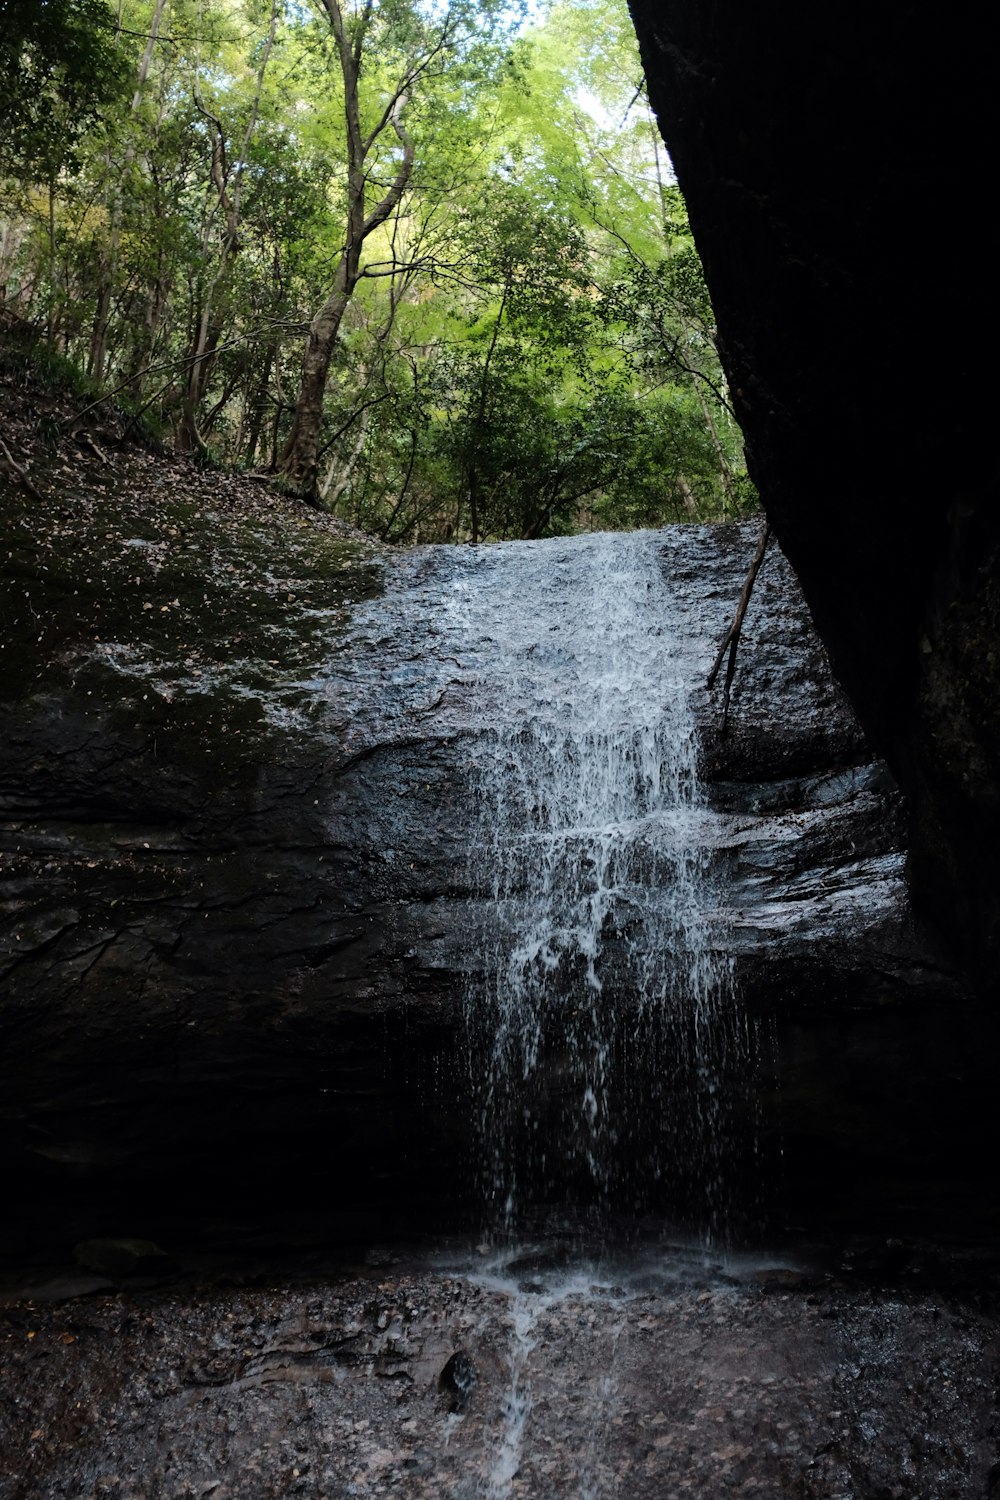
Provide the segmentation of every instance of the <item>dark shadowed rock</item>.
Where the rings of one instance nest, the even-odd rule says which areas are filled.
[[[438,1383],[440,1388],[446,1395],[450,1410],[457,1413],[465,1410],[478,1384],[478,1373],[474,1361],[465,1351],[461,1349],[452,1354],[441,1371]]]
[[[170,1272],[174,1265],[169,1255],[151,1240],[119,1238],[115,1239],[93,1239],[80,1242],[74,1248],[74,1258],[82,1266],[101,1275],[117,1278],[135,1276],[160,1276]]]
[[[714,302],[729,379],[753,475],[835,665],[872,740],[888,758],[910,800],[912,879],[919,903],[995,993],[1000,936],[1000,883],[989,877],[1000,830],[1000,515],[995,457],[973,392],[993,392],[1000,317],[995,271],[1000,245],[996,217],[982,190],[993,169],[994,72],[989,50],[976,46],[979,8],[962,2],[945,19],[877,2],[852,24],[784,0],[747,6],[730,0],[630,0],[653,102],[683,189]],[[949,333],[940,340],[933,306],[941,307]],[[923,233],[927,211],[946,232]]]
[[[294,1241],[320,1232],[342,1240],[409,1232],[470,1213],[467,1072],[461,1053],[460,998],[492,916],[470,880],[468,850],[477,826],[468,755],[482,721],[479,688],[446,602],[471,584],[474,553],[449,547],[390,556],[272,501],[213,500],[213,475],[188,480],[184,498],[152,511],[128,496],[142,493],[144,457],[116,456],[115,499],[84,492],[43,518],[20,491],[6,494],[3,527],[11,575],[4,615],[6,732],[0,748],[5,934],[0,1162],[7,1198],[10,1245],[23,1250],[46,1239],[219,1233]],[[776,551],[765,565],[747,623],[727,738],[718,736],[719,704],[702,683],[738,592],[754,535],[742,528],[677,528],[663,533],[664,584],[683,623],[680,659],[702,729],[705,773],[718,811],[718,942],[734,952],[743,999],[769,1040],[763,1085],[765,1146],[784,1171],[776,1212],[795,1221],[826,1215],[827,1200],[861,1177],[874,1214],[892,1218],[923,1191],[929,1120],[937,1126],[933,1172],[985,1118],[981,1049],[973,1045],[963,984],[906,905],[899,799],[834,684],[787,566]],[[882,1192],[900,1137],[905,1141],[903,1186]],[[968,1187],[961,1169],[951,1179],[960,1218]]]

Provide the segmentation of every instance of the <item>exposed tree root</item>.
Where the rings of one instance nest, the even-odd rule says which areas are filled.
[[[42,499],[41,494],[30,478],[26,470],[15,460],[5,442],[0,437],[0,450],[6,465],[24,487],[37,499]]]
[[[735,671],[738,647],[745,615],[757,576],[764,559],[771,532],[770,524],[765,519],[752,561],[743,585],[733,620],[722,641],[716,658],[706,681],[706,685],[709,689],[713,687],[725,656],[729,653],[724,686],[721,734],[725,735],[727,731],[731,687]]]

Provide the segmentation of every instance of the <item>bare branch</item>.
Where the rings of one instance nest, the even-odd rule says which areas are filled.
[[[357,405],[347,419],[318,451],[317,460],[321,459],[350,428],[359,417],[366,411],[391,398],[393,394],[391,391],[385,391],[379,395]]]
[[[365,156],[377,139],[392,121],[399,101],[410,94],[415,83],[429,68],[433,61],[450,43],[455,24],[450,10],[446,15],[439,35],[433,47],[418,61],[413,64],[399,83],[386,105],[378,122],[362,143]]]
[[[709,690],[713,687],[727,650],[729,654],[724,689],[721,733],[724,737],[727,730],[731,686],[735,672],[737,652],[745,615],[757,576],[764,559],[770,535],[770,526],[765,518],[758,541],[740,596],[734,618],[724,637],[706,683]]]
[[[397,99],[391,120],[393,128],[404,149],[403,160],[393,182],[376,208],[365,218],[360,237],[365,239],[388,218],[399,202],[411,175],[415,156],[415,149],[411,138],[402,125],[401,116],[409,97],[404,95]]]
[[[633,107],[639,98],[644,94],[646,86],[644,77],[639,83],[625,110],[621,123],[624,126]]]
[[[151,375],[173,370],[179,371],[199,362],[205,355],[185,355],[145,366],[86,406],[78,413],[64,419],[62,426],[68,426],[81,420],[86,415],[113,400],[131,386]],[[242,345],[281,331],[301,336],[307,331],[307,326],[300,322],[277,319],[249,331],[217,346],[213,353],[217,355]]]
[[[0,437],[0,451],[15,476],[28,492],[38,499],[42,498],[41,494],[30,478],[25,468],[20,465],[13,457],[4,440]]]

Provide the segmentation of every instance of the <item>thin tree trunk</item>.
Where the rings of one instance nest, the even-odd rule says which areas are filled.
[[[470,541],[475,544],[479,539],[480,507],[479,503],[480,487],[477,447],[481,440],[485,427],[490,369],[497,344],[510,289],[509,279],[505,284],[489,347],[484,361],[476,410],[470,433],[470,445],[467,463],[467,498],[470,514]]]
[[[395,212],[411,177],[415,150],[402,122],[409,86],[445,43],[452,22],[446,17],[437,47],[429,53],[420,67],[409,70],[405,83],[396,90],[375,127],[366,137],[362,132],[359,86],[366,30],[374,8],[374,0],[365,0],[351,37],[338,0],[322,0],[337,44],[343,82],[347,154],[347,208],[344,247],[336,268],[332,292],[312,321],[303,358],[300,389],[292,425],[279,465],[282,482],[305,499],[316,499],[324,397],[341,323],[359,279],[363,242]],[[403,159],[394,179],[376,207],[367,213],[368,156],[379,137],[390,126],[403,148]]]
[[[250,113],[235,164],[231,172],[226,161],[225,138],[221,121],[204,108],[196,86],[195,105],[208,124],[212,151],[210,174],[216,193],[216,203],[209,222],[221,211],[225,221],[218,261],[203,285],[197,336],[191,353],[177,442],[181,452],[204,452],[206,445],[199,426],[198,414],[215,364],[215,355],[224,330],[225,316],[216,305],[217,293],[229,276],[240,252],[239,225],[242,185],[250,143],[257,124],[265,74],[276,37],[279,0],[272,0],[268,32],[256,78],[255,92]]]
[[[275,412],[272,424],[271,441],[271,451],[269,468],[274,471],[278,465],[279,442],[281,419],[288,405],[285,395],[281,365],[281,349],[280,344],[276,344],[274,350]]]
[[[716,453],[723,492],[723,519],[726,519],[733,509],[733,495],[732,474],[718,432],[712,413],[700,384],[696,381],[694,386]]]
[[[682,497],[684,508],[689,518],[693,520],[697,514],[697,504],[695,496],[689,483],[683,475],[679,475],[677,481]]]
[[[661,163],[661,154],[662,140],[658,126],[647,96],[645,102],[647,123],[649,128],[653,151],[658,194],[661,214],[661,225],[665,228],[667,221],[667,203],[665,187]]]
[[[389,517],[380,532],[382,539],[388,541],[393,526],[401,510],[408,492],[414,468],[418,445],[418,434],[415,430],[411,430],[411,448],[406,472],[399,496]]]
[[[362,413],[359,421],[357,438],[351,451],[347,458],[340,466],[340,472],[334,484],[334,477],[338,467],[336,459],[331,461],[326,480],[319,490],[319,497],[328,511],[334,513],[341,498],[350,482],[357,463],[365,446],[372,407],[368,406]]]
[[[55,267],[56,259],[55,236],[55,181],[50,177],[48,185],[48,251],[49,307],[47,323],[47,343],[50,350],[54,350],[57,321],[55,286]]]
[[[113,191],[108,237],[99,262],[99,283],[87,373],[99,384],[103,381],[106,367],[114,288],[120,247],[123,209],[121,186],[135,159],[137,146],[133,135],[127,146],[124,160]],[[140,62],[130,110],[133,121],[138,112],[159,32],[166,0],[155,0],[144,51]],[[111,170],[110,155],[107,161],[107,170]]]
[[[262,364],[260,376],[254,393],[251,397],[249,415],[247,420],[246,445],[243,457],[246,464],[250,467],[254,465],[264,426],[264,421],[267,405],[270,370],[274,354],[269,352]]]

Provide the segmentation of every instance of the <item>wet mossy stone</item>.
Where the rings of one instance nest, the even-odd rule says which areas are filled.
[[[447,1399],[449,1410],[454,1413],[460,1413],[466,1409],[478,1383],[478,1373],[475,1363],[466,1351],[459,1349],[452,1354],[440,1372],[438,1383],[440,1389]]]
[[[160,498],[155,509],[136,505],[122,472],[117,493],[68,495],[40,516],[35,498],[0,484],[0,543],[5,561],[0,607],[0,700],[30,740],[33,721],[51,716],[53,700],[74,719],[68,736],[120,736],[131,754],[228,781],[268,760],[283,727],[293,720],[307,730],[316,702],[315,683],[339,645],[356,603],[382,590],[381,552],[376,544],[332,532],[315,520],[298,517],[289,506],[250,516],[186,496]]]

